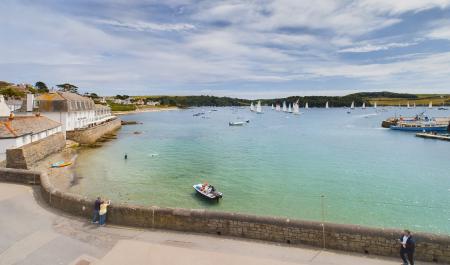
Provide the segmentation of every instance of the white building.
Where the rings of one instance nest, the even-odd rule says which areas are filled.
[[[21,109],[23,104],[23,100],[17,99],[9,99],[5,101],[10,110],[13,111],[13,112]]]
[[[5,99],[4,99],[3,95],[0,95],[0,117],[9,117],[11,110],[6,103]]]
[[[152,100],[148,101],[147,101],[146,105],[153,106],[161,105],[160,104],[160,102],[154,101],[150,101]]]
[[[32,142],[38,141],[49,136],[62,131],[61,124],[43,116],[18,116],[14,117],[12,116],[8,118],[0,118],[0,162],[6,158],[6,150],[17,148]]]
[[[65,92],[57,91],[59,92],[47,93],[39,96],[36,100],[38,103],[38,109],[41,114],[49,118],[62,124],[63,131],[69,131],[93,126],[112,119],[110,108],[105,106],[97,105],[97,107],[91,98],[81,96],[74,93]]]

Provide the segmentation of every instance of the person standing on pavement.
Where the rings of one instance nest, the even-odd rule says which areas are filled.
[[[105,226],[106,222],[107,207],[110,205],[110,200],[101,203],[99,212],[100,218],[100,223],[99,221],[100,226]]]
[[[400,239],[401,246],[400,247],[400,255],[402,259],[404,265],[408,265],[408,261],[410,265],[414,265],[415,242],[409,230],[404,230],[404,231]]]
[[[101,198],[99,197],[97,197],[96,201],[94,203],[94,207],[92,223],[98,223],[99,221],[99,216],[100,206],[102,203]]]

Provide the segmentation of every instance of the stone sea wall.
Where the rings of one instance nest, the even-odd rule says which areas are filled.
[[[296,220],[274,217],[266,217],[233,213],[202,210],[153,207],[144,207],[116,204],[112,204],[108,209],[107,219],[109,223],[127,226],[185,231],[254,239],[291,244],[301,244],[330,249],[386,256],[398,257],[399,249],[398,239],[401,232],[400,230],[373,228],[359,226]],[[44,200],[51,206],[74,215],[91,218],[93,201],[83,196],[61,192],[53,187],[46,174],[41,173],[41,189]],[[450,236],[439,235],[426,233],[415,233],[416,243],[416,259],[424,261],[429,261],[450,264]],[[19,171],[17,175],[23,180],[23,171]],[[4,178],[2,169],[0,169],[0,181]]]
[[[121,127],[121,120],[117,117],[109,121],[96,126],[78,130],[68,131],[67,130],[66,135],[67,139],[75,141],[81,144],[93,144],[100,138],[105,134],[113,132]]]
[[[28,169],[30,166],[38,161],[43,159],[51,154],[61,151],[65,146],[65,138],[64,133],[60,132],[35,142],[30,143],[21,147],[13,149],[8,149],[6,152],[6,167],[11,168]]]

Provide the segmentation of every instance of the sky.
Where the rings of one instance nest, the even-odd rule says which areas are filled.
[[[363,91],[385,91],[419,93],[450,93],[450,0],[255,0],[249,1],[133,0],[0,0],[0,79],[16,83],[33,83],[44,80],[49,86],[67,82],[77,85],[84,92],[95,92],[102,95],[126,94],[131,95],[212,95],[251,98],[266,98],[293,95],[340,95]]]

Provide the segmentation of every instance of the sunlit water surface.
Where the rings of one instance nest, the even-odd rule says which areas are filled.
[[[117,140],[110,141],[100,148],[83,150],[76,161],[76,175],[80,178],[70,191],[91,196],[102,195],[113,200],[131,204],[194,208],[239,212],[343,223],[361,224],[380,227],[409,228],[416,231],[428,231],[450,234],[450,142],[416,138],[414,134],[380,128],[380,122],[387,117],[400,114],[412,116],[425,109],[392,108],[379,113],[372,109],[358,109],[347,115],[347,109],[309,109],[299,116],[273,111],[267,107],[261,115],[251,113],[248,109],[222,108],[212,112],[210,108],[194,109],[122,116],[122,120],[138,120],[142,125],[125,126],[119,131]],[[225,194],[220,203],[210,203],[195,195],[192,185],[206,181],[214,185]],[[241,127],[230,127],[227,122],[250,119],[250,123]],[[450,111],[426,110],[429,116],[450,116]],[[193,117],[196,112],[205,112],[205,117]],[[322,212],[321,195],[325,196]],[[129,159],[123,160],[126,152]],[[136,130],[143,134],[133,134]]]

